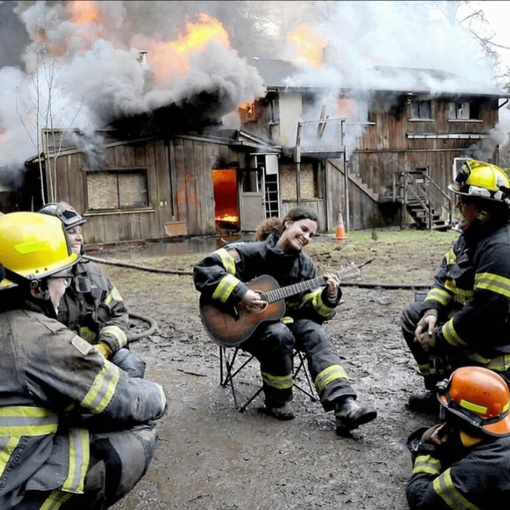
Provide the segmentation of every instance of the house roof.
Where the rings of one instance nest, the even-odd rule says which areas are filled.
[[[267,89],[316,89],[336,87],[341,90],[383,91],[434,95],[465,95],[488,96],[502,98],[510,98],[510,93],[488,84],[465,78],[443,70],[433,69],[382,66],[375,66],[358,70],[347,78],[343,77],[338,69],[326,65],[319,69],[308,68],[293,62],[274,59],[261,59],[255,58],[250,62],[258,71]]]

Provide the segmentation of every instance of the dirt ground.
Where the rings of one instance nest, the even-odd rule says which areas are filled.
[[[147,362],[146,378],[163,384],[170,395],[169,413],[159,421],[160,442],[155,457],[146,475],[129,495],[113,508],[127,510],[312,510],[316,509],[403,510],[407,508],[404,489],[411,472],[411,460],[404,444],[408,435],[418,427],[434,423],[434,418],[409,412],[405,406],[411,392],[423,386],[400,333],[399,316],[403,307],[414,298],[414,293],[430,283],[442,255],[454,240],[456,233],[396,231],[353,234],[343,246],[329,236],[322,236],[307,248],[321,271],[339,270],[348,263],[360,264],[374,258],[362,271],[362,279],[343,286],[343,303],[334,319],[326,324],[361,403],[372,403],[379,412],[376,420],[359,428],[348,438],[336,435],[333,415],[298,390],[293,397],[297,418],[283,423],[262,413],[262,397],[257,398],[242,414],[235,409],[230,390],[219,385],[219,350],[202,329],[198,311],[198,299],[190,274],[194,263],[214,248],[199,244],[199,249],[170,243],[157,247],[143,247],[88,254],[131,266],[103,265],[123,295],[131,312],[148,316],[158,323],[155,332],[130,344]],[[242,376],[237,387],[247,396],[260,384],[256,362]],[[133,332],[141,332],[149,326],[144,321],[133,320]],[[164,272],[141,270],[134,267],[158,268]]]

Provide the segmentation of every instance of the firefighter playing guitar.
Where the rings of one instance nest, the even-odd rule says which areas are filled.
[[[212,340],[223,347],[233,347],[241,343],[251,335],[259,324],[265,321],[276,321],[281,319],[286,312],[285,298],[326,285],[326,280],[323,276],[284,287],[280,287],[275,279],[268,275],[263,275],[246,284],[249,289],[257,292],[264,301],[263,305],[255,309],[239,305],[235,307],[227,307],[215,300],[200,297],[200,316],[205,329]],[[360,267],[353,264],[334,274],[341,280],[359,278],[361,274]]]

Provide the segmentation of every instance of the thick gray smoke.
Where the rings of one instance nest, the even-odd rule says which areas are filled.
[[[95,130],[121,118],[149,112],[170,105],[189,104],[204,95],[216,98],[208,113],[219,120],[244,102],[250,101],[264,94],[263,82],[252,62],[253,57],[297,60],[302,49],[288,34],[299,32],[306,25],[315,45],[328,45],[336,54],[335,65],[315,67],[287,79],[289,84],[320,80],[334,94],[347,85],[355,84],[360,91],[368,90],[377,79],[372,66],[378,65],[443,69],[462,76],[481,77],[490,85],[492,71],[473,39],[434,7],[438,2],[343,1],[339,2],[262,2],[90,1],[69,2],[24,1],[20,2],[0,2],[0,44],[9,50],[0,55],[0,172],[19,171],[26,160],[41,151],[40,130],[45,127],[82,131],[88,143],[93,143]],[[316,119],[325,101],[319,98],[316,108],[304,114]],[[203,34],[206,27],[211,27],[206,38],[198,40],[190,36],[197,27]],[[430,83],[431,93],[442,88],[440,83]]]

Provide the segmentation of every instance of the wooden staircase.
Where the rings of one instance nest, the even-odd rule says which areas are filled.
[[[407,212],[411,217],[415,223],[418,229],[426,229],[446,231],[451,228],[452,215],[451,210],[451,199],[431,178],[425,171],[399,171],[394,173],[393,184],[393,202],[399,202],[403,205],[402,212],[401,227],[404,223],[404,213]]]

